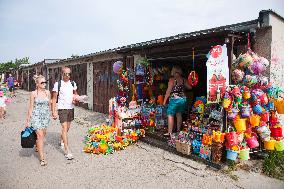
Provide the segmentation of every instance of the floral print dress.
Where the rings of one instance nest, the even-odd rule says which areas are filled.
[[[46,129],[49,126],[50,122],[50,116],[49,101],[46,97],[46,99],[43,99],[35,98],[34,105],[33,109],[30,123],[30,127],[32,127],[36,130],[42,129]]]

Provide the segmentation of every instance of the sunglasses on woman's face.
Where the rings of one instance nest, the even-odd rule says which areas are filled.
[[[63,73],[63,76],[67,76],[70,77],[71,75],[71,73]]]
[[[39,83],[41,84],[47,84],[47,82],[45,81],[43,82]]]

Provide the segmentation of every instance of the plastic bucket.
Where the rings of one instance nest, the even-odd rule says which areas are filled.
[[[260,122],[260,119],[261,117],[257,115],[254,114],[249,118],[251,126],[254,127],[259,126]]]
[[[251,110],[250,106],[245,106],[241,108],[241,116],[245,118],[252,116],[251,115]]]
[[[238,154],[239,159],[244,160],[248,160],[250,158],[249,155],[249,150],[251,149],[244,149],[240,150],[239,156]]]
[[[246,131],[246,119],[238,118],[240,119],[235,119],[234,121],[234,125],[237,131],[237,132],[241,132]]]
[[[277,138],[278,137],[282,137],[282,127],[272,127],[270,128],[271,134],[271,136]]]
[[[284,114],[284,100],[276,100],[275,102],[274,100],[274,104],[278,113],[280,114]]]
[[[226,157],[227,159],[235,161],[237,159],[238,155],[239,154],[235,151],[229,150],[227,150],[227,154]]]
[[[246,139],[246,141],[248,145],[249,148],[255,148],[259,146],[259,144],[256,136],[255,135],[251,136],[251,137]]]
[[[264,141],[264,148],[267,150],[274,150],[276,140],[275,142],[275,140],[272,140],[268,141]]]
[[[236,117],[238,114],[238,112],[236,112],[230,111],[232,112],[228,112],[228,119],[232,119],[236,118]]]
[[[269,112],[265,112],[261,114],[260,113],[261,121],[268,122],[269,120]]]
[[[275,147],[276,151],[284,151],[284,140],[279,140],[281,141],[276,141],[275,143]]]

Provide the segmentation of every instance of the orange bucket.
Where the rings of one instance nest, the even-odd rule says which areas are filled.
[[[280,114],[284,114],[284,100],[276,100],[275,102],[274,100],[274,104],[278,113]]]
[[[276,140],[275,142],[275,140],[272,140],[268,141],[264,141],[264,148],[267,150],[274,150]]]
[[[260,122],[260,119],[261,117],[257,115],[254,114],[249,118],[251,126],[254,127],[259,126]]]
[[[235,129],[236,127],[237,132],[241,132],[246,131],[246,119],[241,118],[237,118],[239,119],[236,119],[232,122],[234,122]]]

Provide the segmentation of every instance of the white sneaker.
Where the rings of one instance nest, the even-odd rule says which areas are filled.
[[[67,160],[71,160],[74,159],[73,155],[70,153],[66,154],[65,155],[65,156]]]
[[[59,145],[63,150],[64,148],[64,144],[61,140],[59,143]]]

